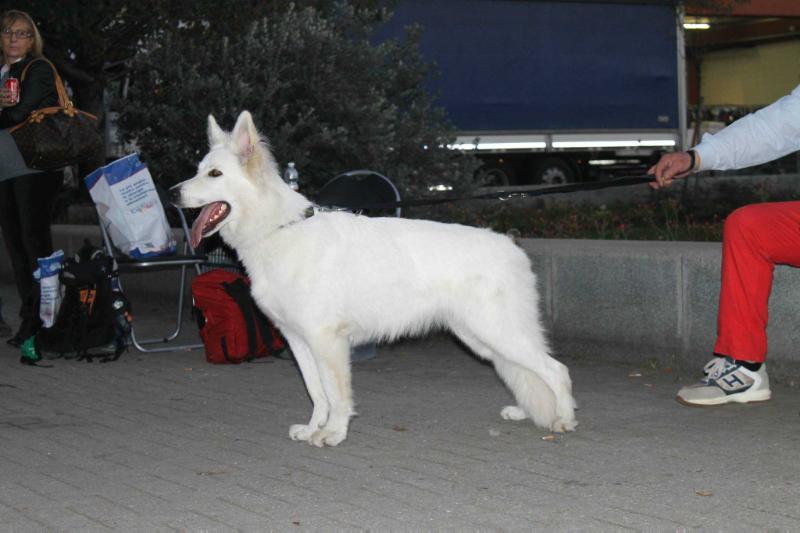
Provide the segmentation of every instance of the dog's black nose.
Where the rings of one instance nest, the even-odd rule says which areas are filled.
[[[177,207],[181,207],[180,203],[181,197],[180,185],[176,185],[172,187],[168,190],[167,197],[169,202],[173,205]]]

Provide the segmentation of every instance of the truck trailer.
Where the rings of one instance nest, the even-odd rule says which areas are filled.
[[[381,30],[381,38],[400,37],[408,25],[422,25],[420,49],[424,59],[434,63],[439,75],[428,84],[458,131],[452,148],[473,151],[481,160],[488,185],[554,184],[607,178],[643,173],[663,152],[684,147],[686,110],[682,17],[681,8],[674,0],[560,1],[514,0],[396,0],[394,15]]]

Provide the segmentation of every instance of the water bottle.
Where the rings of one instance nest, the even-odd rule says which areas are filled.
[[[133,318],[131,312],[131,306],[129,301],[125,295],[119,290],[112,290],[111,305],[114,318],[114,322],[117,335],[115,341],[125,342],[131,333]]]
[[[296,168],[294,162],[289,162],[285,171],[284,176],[284,180],[289,186],[292,190],[297,191],[299,188],[299,174]]]

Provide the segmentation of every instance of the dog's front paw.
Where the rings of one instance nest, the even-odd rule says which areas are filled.
[[[503,419],[508,420],[517,421],[526,419],[527,415],[523,409],[518,406],[507,406],[502,409],[500,414]]]
[[[309,425],[299,424],[295,424],[290,427],[289,433],[290,439],[297,441],[302,441],[309,442],[314,432],[318,429]]]
[[[323,428],[316,431],[312,434],[309,442],[315,446],[319,447],[328,446],[335,446],[344,441],[347,435],[347,430],[334,430],[326,428]]]

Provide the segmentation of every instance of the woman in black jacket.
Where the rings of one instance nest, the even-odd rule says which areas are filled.
[[[53,251],[50,223],[54,201],[63,180],[63,171],[41,172],[19,176],[0,182],[0,225],[7,252],[13,268],[17,289],[22,302],[20,312],[21,324],[15,335],[6,342],[18,346],[37,331],[41,325],[38,313],[38,286],[31,277],[37,266],[37,258],[49,256]],[[57,105],[58,99],[53,70],[44,61],[37,61],[28,69],[25,81],[21,79],[23,69],[34,59],[42,55],[43,40],[34,22],[27,13],[12,10],[5,12],[0,23],[0,46],[2,50],[2,65],[0,69],[0,82],[4,82],[10,77],[20,80],[19,98],[15,99],[9,90],[0,83],[0,130],[22,123],[35,109]]]

